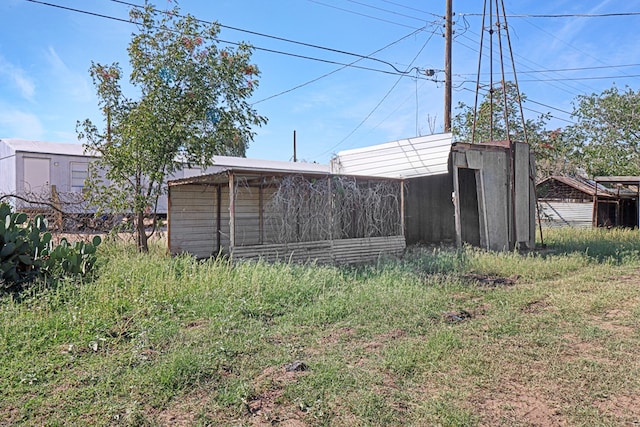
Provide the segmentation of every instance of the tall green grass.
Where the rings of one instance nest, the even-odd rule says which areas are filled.
[[[162,246],[154,246],[150,255],[139,254],[130,246],[108,241],[101,249],[96,275],[83,281],[64,281],[52,288],[35,288],[19,298],[8,296],[0,300],[0,421],[17,425],[162,425],[164,411],[175,411],[195,425],[244,425],[257,418],[276,423],[294,415],[309,425],[478,425],[489,420],[474,399],[475,393],[500,388],[502,379],[519,369],[526,373],[521,381],[560,382],[560,391],[573,397],[581,386],[580,373],[590,365],[576,358],[565,366],[554,361],[560,354],[572,354],[568,339],[592,344],[598,363],[613,359],[615,363],[589,371],[593,386],[616,394],[625,388],[640,393],[640,385],[623,374],[636,375],[640,337],[615,335],[607,317],[614,310],[624,313],[619,328],[640,326],[640,290],[627,282],[609,283],[608,278],[631,274],[639,267],[637,230],[557,231],[545,235],[546,250],[532,253],[492,253],[474,249],[415,249],[399,260],[382,260],[374,265],[353,267],[235,262],[223,258],[199,261],[187,256],[168,257]],[[568,404],[567,421],[574,421],[590,404],[581,393],[582,399]],[[468,278],[480,276],[511,278],[510,285],[482,286]],[[284,365],[303,359],[309,371],[285,374]],[[532,363],[547,363],[550,374],[528,371]],[[446,313],[471,313],[469,320],[451,322]],[[607,413],[597,415],[596,423],[605,424],[618,419]]]

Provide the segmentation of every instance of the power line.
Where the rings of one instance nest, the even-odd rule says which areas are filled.
[[[350,52],[309,43],[298,41],[286,38],[258,32],[222,24],[216,22],[217,25],[223,28],[267,38],[308,47],[361,58],[370,60],[382,63],[391,67],[398,73],[410,74],[412,70],[401,71],[390,62],[369,56]],[[108,0],[112,2],[138,8],[144,8],[144,5],[140,5],[122,0]],[[208,24],[213,24],[213,22],[196,18],[196,21]],[[157,12],[165,14],[171,14],[171,12],[157,10]],[[419,28],[413,28],[416,30],[424,29],[426,26]],[[182,15],[174,15],[180,17],[185,17]]]
[[[350,133],[336,144],[319,154],[323,155],[328,153],[336,148],[353,135],[371,116],[382,104],[400,82],[401,78],[398,78],[396,81],[383,97],[369,113]],[[411,62],[411,64],[416,61],[418,57],[426,47],[435,33],[434,31],[425,42],[421,48],[415,56]]]
[[[579,89],[562,82],[580,82],[592,80],[603,80],[619,78],[634,78],[639,76],[625,74],[619,77],[613,76],[585,77],[570,77],[544,78],[538,77],[534,79],[519,80],[522,82],[560,82],[565,88],[556,87],[566,92],[575,96],[577,92],[571,92]],[[527,71],[518,71],[518,74],[531,74],[556,73],[566,71],[579,71],[597,69],[607,69],[615,67],[640,66],[640,64],[630,64],[618,66],[611,66],[607,65],[590,67],[578,67],[574,68],[553,70],[554,69],[544,70],[532,70],[531,67],[520,62],[518,64],[530,69]],[[568,43],[567,43],[544,30],[534,25],[535,27],[561,41],[570,47],[583,54],[591,57],[595,59],[599,62],[603,63],[600,59],[582,51]],[[516,56],[536,66],[540,65],[523,56],[516,54]],[[456,40],[461,45],[477,53],[476,50]],[[596,90],[586,85],[581,85],[590,90]],[[465,34],[464,38],[473,41]],[[468,31],[472,34],[476,34],[472,31]],[[565,89],[570,88],[572,91]]]
[[[388,13],[415,20],[423,22],[426,20],[422,19],[421,19],[414,16],[404,14],[387,9],[382,8],[370,5],[363,2],[358,1],[354,0],[346,0],[346,1],[366,7],[376,10]]]
[[[640,15],[640,12],[622,12],[618,13],[612,13],[590,14],[509,14],[505,16],[508,18],[591,18],[614,17],[620,17],[635,16]],[[479,13],[458,13],[458,15],[465,16],[483,16]]]
[[[551,109],[570,116],[573,116],[573,113],[536,101],[529,99],[531,98],[527,98],[522,101],[525,103],[532,103],[547,108]],[[547,115],[552,118],[569,123],[576,123],[573,121],[553,115],[547,112],[547,113],[531,109],[523,106],[523,109],[529,111],[536,113],[536,114]],[[474,92],[472,89],[466,88],[462,89],[470,92]]]
[[[309,2],[318,4],[327,7],[331,8],[352,14],[353,14],[384,22],[403,27],[413,29],[417,29],[411,26],[392,21],[376,17],[362,13],[343,8],[328,4],[315,0],[308,0]]]
[[[385,3],[391,4],[404,8],[408,10],[411,10],[429,15],[439,18],[444,18],[440,15],[439,15],[416,8],[408,6],[395,2],[388,0],[381,0]]]
[[[435,14],[431,12],[424,11],[424,10],[404,5],[393,1],[387,0],[381,0],[385,3],[391,4],[404,8],[408,10],[411,10],[429,15],[439,18],[443,18],[443,16],[441,15]]]
[[[115,17],[94,12],[86,11],[60,5],[37,0],[24,0],[29,2],[61,9],[74,12],[81,13],[93,16],[112,20],[131,24],[132,22],[128,19],[119,18]]]
[[[609,69],[629,67],[640,67],[640,64],[621,64],[617,65],[594,66],[586,67],[578,67],[570,68],[550,69],[534,70],[524,71],[518,71],[518,74],[533,74],[537,73],[558,72],[565,72],[582,71],[602,69]],[[475,73],[459,73],[461,74],[456,74],[456,76],[475,76]],[[512,74],[512,72],[508,72],[505,74]]]
[[[524,103],[529,102],[535,104],[566,114],[573,117],[573,113],[568,111],[551,106],[550,105],[535,101],[528,98],[526,98]]]
[[[549,113],[546,113],[535,110],[532,109],[527,107],[523,107],[523,109],[537,114],[543,115],[547,115],[551,118],[568,123],[573,124],[575,124],[575,121],[573,121],[555,116]]]
[[[561,84],[566,87],[550,84],[555,87],[559,90],[563,91],[572,96],[574,96],[581,92],[576,92],[576,89],[570,86],[565,83],[559,82]],[[478,50],[465,44],[458,39],[454,39],[456,43],[478,54]],[[518,62],[518,67],[522,66],[530,69],[530,67],[525,64]],[[471,39],[468,36],[464,35],[462,37],[471,41],[474,42],[476,41]],[[531,62],[538,67],[540,67],[540,64],[535,63],[525,58],[526,61]],[[465,81],[467,82],[476,83],[475,81]],[[466,83],[462,82],[458,85]],[[518,54],[516,57],[520,57]],[[477,73],[473,74],[477,76]]]
[[[577,81],[600,80],[612,80],[617,79],[636,78],[640,77],[640,74],[631,75],[623,74],[625,75],[611,76],[600,76],[578,77],[556,78],[543,78],[522,80],[520,81],[527,82],[538,82],[561,81]]]
[[[389,71],[366,67],[346,64],[341,62],[324,59],[266,48],[255,46],[251,46],[253,49],[261,51],[309,60],[337,65],[345,66],[359,69],[393,75],[407,75],[414,69],[412,68],[405,71],[398,70],[394,65],[385,61],[374,58],[367,57],[363,55],[353,54],[352,55],[360,57],[363,59],[368,59],[384,63],[392,67],[395,71]],[[29,2],[65,10],[120,22],[136,25],[136,23],[130,20],[80,9],[68,7],[39,0],[24,0]],[[218,39],[219,42],[236,46],[240,46],[242,43],[222,39]],[[110,0],[117,2],[119,0]]]
[[[555,82],[578,81],[603,80],[611,80],[632,78],[636,78],[640,77],[640,74],[636,74],[632,75],[622,74],[624,75],[608,76],[599,76],[577,77],[549,78],[521,79],[518,80],[521,82],[526,82],[530,83],[535,82]],[[456,85],[460,85],[468,83],[477,83],[472,80],[463,80],[461,81],[456,81]],[[444,81],[440,80],[433,80],[439,83],[444,83]],[[518,72],[519,75],[523,73]]]
[[[589,53],[585,52],[581,49],[559,38],[554,34],[550,32],[543,28],[542,28],[535,24],[526,20],[525,21],[530,25],[542,32],[561,42],[567,46],[584,55],[590,57],[596,61],[606,65],[600,58]]]
[[[269,100],[278,96],[280,96],[298,89],[313,83],[338,72],[354,64],[363,59],[358,59],[350,64],[343,66],[328,73],[326,73],[318,77],[276,94],[267,97],[253,103],[253,105]],[[412,36],[422,30],[416,30],[409,34],[371,53],[373,55],[407,38]],[[431,80],[422,78],[419,80]],[[416,82],[418,79],[416,76]]]

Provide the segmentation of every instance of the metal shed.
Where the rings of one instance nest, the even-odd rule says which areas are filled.
[[[387,178],[370,178],[330,174],[326,165],[283,162],[263,162],[244,158],[245,166],[217,164],[217,173],[169,181],[168,243],[171,254],[186,252],[200,258],[207,258],[221,253],[244,259],[311,261],[340,264],[366,262],[385,254],[401,255],[405,247],[403,228],[403,180]]]
[[[509,141],[495,141],[478,144],[457,143],[452,146],[452,166],[454,189],[455,220],[457,241],[458,245],[465,243],[491,250],[533,249],[535,245],[535,160],[528,144]]]
[[[538,197],[540,213],[540,225],[551,228],[558,227],[626,226],[631,227],[638,225],[637,203],[638,197],[638,177],[597,177],[595,181],[578,177],[556,176],[551,176],[539,182],[536,187]]]

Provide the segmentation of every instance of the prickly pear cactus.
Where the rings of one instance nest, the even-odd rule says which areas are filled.
[[[0,293],[22,287],[24,283],[29,282],[39,276],[47,275],[50,277],[54,275],[85,275],[92,267],[96,260],[96,247],[101,243],[101,239],[97,236],[93,238],[92,242],[78,242],[71,245],[65,238],[56,246],[52,241],[52,235],[48,232],[45,219],[41,216],[37,216],[30,221],[25,213],[12,212],[11,207],[5,203],[0,203]]]

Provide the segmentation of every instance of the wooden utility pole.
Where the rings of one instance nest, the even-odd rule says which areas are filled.
[[[452,77],[451,69],[452,47],[452,36],[453,32],[452,27],[453,23],[452,22],[452,0],[446,0],[445,32],[445,60],[444,64],[445,84],[444,109],[444,132],[451,132],[452,93]]]

